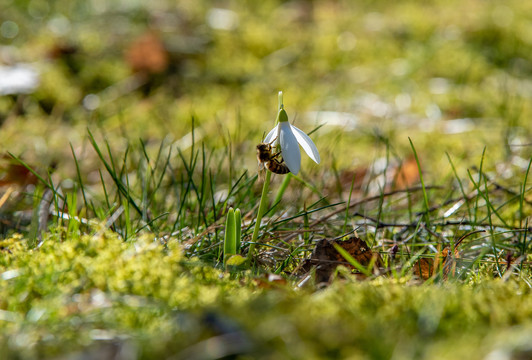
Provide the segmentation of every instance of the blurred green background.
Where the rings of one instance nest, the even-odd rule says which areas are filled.
[[[88,165],[90,154],[83,152],[87,127],[107,137],[118,148],[125,139],[159,143],[164,137],[185,147],[193,116],[198,137],[214,150],[232,144],[239,155],[236,165],[255,172],[254,146],[273,125],[279,89],[284,91],[286,109],[297,126],[308,132],[324,124],[313,136],[328,169],[333,165],[342,168],[368,164],[385,155],[387,142],[401,159],[410,155],[407,136],[413,139],[428,169],[450,168],[443,152],[448,151],[452,157],[477,163],[483,148],[487,144],[489,161],[494,164],[514,157],[529,158],[530,121],[530,96],[532,89],[532,3],[520,1],[233,1],[4,1],[0,5],[0,61],[4,70],[23,65],[39,80],[34,90],[4,91],[0,98],[1,146],[43,167],[70,159],[70,141]],[[313,165],[307,171],[319,171]]]

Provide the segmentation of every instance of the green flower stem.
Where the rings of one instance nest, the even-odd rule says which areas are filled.
[[[263,216],[266,212],[268,207],[268,194],[271,177],[271,171],[266,171],[260,202],[255,225],[254,230],[248,251],[247,260],[249,264],[253,258],[258,237]],[[282,91],[279,91],[278,96],[278,108],[279,110],[275,124],[276,126],[279,121],[280,111],[283,108],[283,95]]]
[[[255,248],[258,237],[263,215],[264,215],[267,210],[268,206],[268,194],[271,176],[271,172],[267,171],[266,172],[261,197],[254,230],[251,241],[247,257],[248,262],[251,262],[255,251]]]
[[[283,180],[283,181],[279,187],[278,191],[273,203],[272,213],[274,213],[282,198],[289,185],[291,177],[292,177],[292,173],[287,173]]]

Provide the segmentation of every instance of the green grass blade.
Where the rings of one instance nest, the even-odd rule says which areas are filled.
[[[136,212],[142,217],[142,211],[130,195],[128,187],[124,185],[119,176],[116,172],[113,157],[110,158],[112,164],[109,164],[103,155],[92,133],[88,129],[89,139],[90,142],[97,154],[100,160],[113,180],[118,189],[121,194],[127,198],[127,202],[132,205]],[[110,152],[109,144],[107,144],[108,151]]]
[[[425,212],[425,221],[428,227],[429,225],[430,227],[430,223],[429,212],[430,210],[429,201],[424,181],[421,167],[418,155],[413,143],[410,137],[409,136],[409,141],[417,164],[420,181],[422,188]]]
[[[523,184],[521,188],[519,200],[519,223],[521,228],[523,228],[523,219],[526,217],[524,213],[524,203],[526,190],[526,186],[528,178],[532,163],[532,158],[531,158],[528,165],[523,182]]]
[[[241,242],[241,228],[242,224],[241,217],[241,213],[240,209],[237,208],[235,211],[235,238],[236,246],[235,246],[237,255],[239,252],[240,254]]]
[[[12,153],[8,151],[7,154],[12,158],[23,166],[35,176],[41,183],[52,191],[53,191],[54,195],[63,200],[65,200],[64,196],[57,192],[52,183],[46,180],[25,162],[21,159]]]
[[[84,205],[87,210],[87,215],[88,217],[89,204],[88,206],[87,198],[85,192],[85,187],[84,187],[80,168],[79,163],[74,150],[74,149],[71,142],[70,146],[72,154],[74,159],[76,170],[77,177],[79,185],[83,199]]]
[[[346,233],[347,225],[349,217],[349,210],[352,196],[355,180],[355,176],[354,174],[351,182],[350,189],[347,202],[345,216],[343,228],[342,233]]]
[[[467,207],[468,215],[468,219],[471,220],[471,211],[469,203],[468,197],[464,189],[463,184],[458,174],[454,164],[450,156],[446,151],[445,153],[450,164],[454,175],[457,181],[462,195],[465,203],[466,203]]]
[[[480,162],[480,166],[478,174],[478,183],[477,192],[475,200],[474,217],[475,224],[478,220],[478,205],[480,198],[481,197],[483,193],[480,189],[480,186],[482,182],[484,157],[485,158],[486,147],[484,147],[482,153]],[[468,171],[468,174],[471,179],[471,175]]]
[[[272,208],[272,212],[275,211],[276,206],[280,203],[283,196],[288,188],[290,181],[292,177],[292,173],[288,173],[283,179],[283,180],[278,190],[275,198],[274,199]]]
[[[336,243],[332,243],[334,247],[347,262],[354,267],[359,271],[368,277],[371,276],[371,271],[367,268],[361,264],[353,257],[349,254],[346,250]]]

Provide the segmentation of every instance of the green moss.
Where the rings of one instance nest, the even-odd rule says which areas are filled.
[[[214,314],[216,321],[230,324],[252,342],[251,355],[260,358],[290,356],[294,358],[342,357],[355,354],[370,358],[387,358],[395,354],[417,354],[422,358],[431,358],[431,350],[440,352],[444,343],[457,345],[456,352],[443,353],[441,358],[452,358],[455,353],[469,353],[472,358],[481,358],[494,348],[490,346],[475,352],[468,350],[471,343],[482,343],[486,336],[499,339],[498,334],[518,326],[530,328],[532,316],[531,290],[522,282],[493,280],[467,285],[452,282],[440,285],[410,285],[405,281],[379,279],[369,282],[338,281],[324,290],[295,290],[292,283],[272,290],[263,290],[253,286],[249,275],[236,280],[224,273],[198,261],[185,258],[179,244],[172,239],[165,248],[150,236],[141,237],[135,242],[125,243],[111,232],[98,236],[82,236],[76,241],[58,241],[50,236],[39,249],[29,250],[18,237],[3,240],[0,290],[3,294],[0,343],[6,344],[9,354],[18,354],[24,359],[42,358],[84,349],[93,351],[106,342],[99,338],[120,339],[127,334],[127,344],[133,344],[147,359],[151,354],[170,355],[211,336],[213,323],[205,321],[206,314]],[[467,333],[468,343],[460,339]]]

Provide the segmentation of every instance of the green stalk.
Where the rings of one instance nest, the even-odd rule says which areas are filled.
[[[253,258],[258,237],[261,223],[263,215],[266,213],[268,206],[268,194],[271,177],[271,171],[266,171],[260,202],[255,225],[253,234],[250,242],[250,246],[248,251],[247,260],[250,264],[252,259]],[[276,120],[275,125],[277,125],[279,121],[280,110],[283,109],[283,95],[282,91],[279,91],[278,96],[278,107],[279,111]]]
[[[236,236],[235,221],[235,213],[233,208],[229,208],[227,215],[226,222],[224,244],[223,262],[226,266],[227,261],[231,255],[235,255],[237,252]]]
[[[273,212],[271,213],[275,212],[276,207],[278,206],[284,194],[287,189],[291,179],[293,173],[289,173],[284,177],[283,181],[279,187],[278,191],[273,203],[273,208],[269,211]]]
[[[248,262],[251,262],[255,251],[256,241],[257,241],[260,228],[261,221],[264,214],[267,210],[268,206],[268,195],[269,187],[271,176],[271,172],[266,171],[266,173],[262,191],[261,198],[257,215],[255,226],[250,245],[247,257]]]

